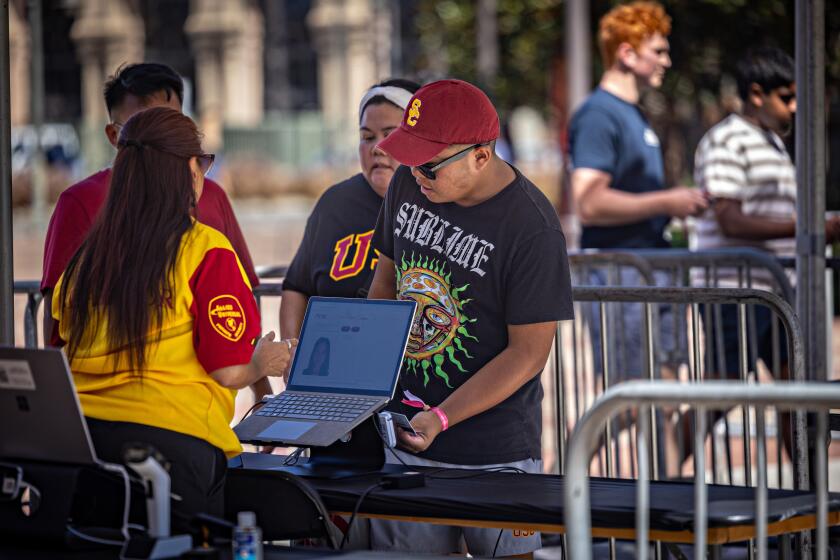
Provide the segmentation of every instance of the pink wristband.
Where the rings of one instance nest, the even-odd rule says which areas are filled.
[[[436,414],[440,421],[442,425],[442,431],[448,430],[449,425],[449,421],[447,415],[440,408],[436,407],[431,407],[430,411]]]

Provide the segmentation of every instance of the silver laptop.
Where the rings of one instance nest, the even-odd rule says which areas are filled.
[[[263,407],[236,426],[234,430],[242,442],[261,444],[283,444],[299,446],[326,446],[333,443],[387,404],[393,396],[412,324],[416,302],[407,301],[312,297],[309,301],[291,371],[287,390],[268,401]]]
[[[80,405],[66,358],[62,351],[54,348],[44,349],[31,349],[0,346],[0,426],[5,427],[0,433],[0,459],[15,459],[67,463],[83,465],[99,464]]]

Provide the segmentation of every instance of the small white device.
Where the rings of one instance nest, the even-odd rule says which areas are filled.
[[[376,425],[385,445],[390,448],[394,448],[397,442],[394,421],[391,413],[387,411],[378,412]]]
[[[124,457],[126,465],[140,475],[146,489],[146,497],[148,529],[148,538],[141,537],[127,542],[121,554],[122,558],[152,559],[173,558],[179,557],[192,548],[192,538],[188,535],[180,535],[170,536],[170,499],[171,481],[167,471],[155,456],[158,452],[152,448],[144,446],[137,446],[124,449]]]
[[[134,470],[143,480],[146,490],[146,499],[149,536],[155,538],[170,536],[170,495],[171,483],[169,475],[163,467],[152,455],[148,449],[140,448],[131,448],[126,454],[127,466]]]

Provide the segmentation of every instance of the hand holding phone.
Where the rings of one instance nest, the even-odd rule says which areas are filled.
[[[416,436],[418,435],[412,426],[408,418],[403,414],[399,413],[391,412],[391,416],[395,426],[400,428],[406,431],[412,435]]]

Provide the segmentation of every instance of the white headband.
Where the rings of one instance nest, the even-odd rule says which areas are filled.
[[[407,106],[413,94],[407,90],[396,86],[377,86],[368,90],[363,97],[359,106],[359,115],[361,119],[363,110],[370,100],[377,96],[382,96],[395,105],[404,110]]]

